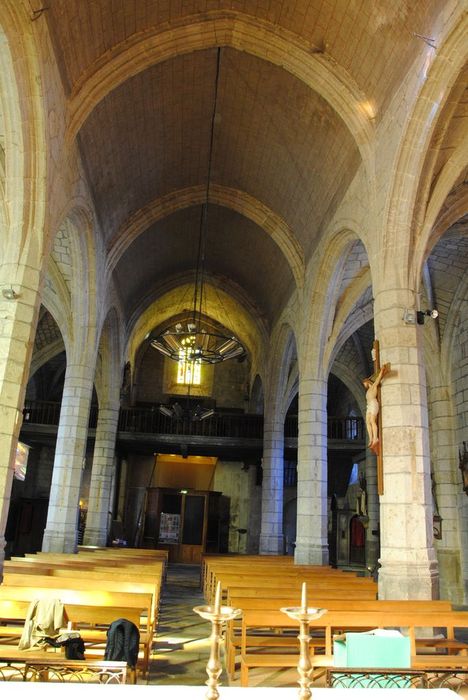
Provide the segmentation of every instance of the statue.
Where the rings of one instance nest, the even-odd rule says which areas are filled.
[[[379,435],[377,417],[379,412],[378,391],[382,378],[390,371],[390,363],[385,363],[380,369],[377,374],[363,380],[363,384],[366,389],[366,399],[367,403],[366,414],[366,426],[368,433],[369,440],[368,447],[373,448],[377,447],[379,440]]]

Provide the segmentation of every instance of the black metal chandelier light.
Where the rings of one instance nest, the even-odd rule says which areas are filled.
[[[176,361],[184,361],[188,363],[213,364],[219,363],[232,358],[242,358],[245,354],[245,349],[239,340],[234,336],[229,334],[224,327],[206,319],[202,314],[202,307],[204,300],[204,284],[206,240],[207,224],[213,153],[215,118],[216,114],[219,82],[221,49],[218,47],[217,56],[216,75],[211,125],[207,180],[205,198],[201,212],[192,309],[186,320],[176,322],[163,331],[151,341],[151,345],[162,354]]]

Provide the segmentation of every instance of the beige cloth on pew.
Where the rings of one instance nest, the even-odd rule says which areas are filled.
[[[64,616],[64,607],[62,602],[58,599],[37,599],[32,601],[28,609],[22,635],[19,644],[19,649],[29,649],[40,646],[44,637],[53,637],[58,635],[63,624]]]

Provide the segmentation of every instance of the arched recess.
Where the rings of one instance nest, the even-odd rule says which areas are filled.
[[[311,281],[303,307],[311,311],[304,320],[304,331],[299,354],[300,372],[304,371],[303,364],[306,358],[309,367],[313,366],[315,371],[321,374],[324,380],[328,375],[330,364],[339,335],[349,319],[350,333],[368,319],[367,303],[353,315],[359,300],[364,298],[371,283],[370,269],[365,247],[360,237],[349,228],[334,231],[322,241],[308,275]],[[359,256],[352,256],[353,251],[359,250]]]
[[[207,283],[204,287],[204,314],[227,327],[237,336],[247,350],[252,359],[252,364],[266,352],[267,336],[266,330],[254,316],[248,313],[244,307],[235,299],[219,288]],[[193,284],[187,284],[175,288],[167,292],[148,306],[135,320],[133,326],[129,329],[125,355],[127,360],[134,366],[136,352],[148,334],[159,325],[170,322],[171,318],[178,316],[184,309],[184,304],[180,301],[185,299],[185,307],[189,306],[193,295]]]
[[[98,301],[97,296],[95,250],[92,228],[92,216],[82,208],[75,208],[69,212],[58,229],[51,243],[44,290],[44,298],[49,308],[54,309],[54,316],[62,319],[63,332],[68,361],[77,361],[86,356],[93,362],[97,348]]]
[[[263,384],[260,375],[256,374],[253,382],[250,394],[249,412],[260,415],[263,415],[264,411],[264,395]]]
[[[304,82],[326,100],[340,116],[350,131],[361,153],[369,178],[373,170],[373,136],[374,128],[367,108],[368,100],[344,69],[329,60],[326,54],[311,53],[310,48],[295,35],[283,29],[279,31],[269,22],[256,19],[239,12],[212,11],[205,14],[202,20],[191,18],[160,32],[153,28],[133,41],[113,47],[112,56],[105,61],[98,59],[89,69],[77,86],[70,98],[69,109],[68,141],[75,139],[82,125],[99,101],[128,78],[157,63],[185,53],[220,46],[228,46],[246,52],[280,66]]]
[[[100,338],[96,365],[95,386],[99,407],[108,403],[114,406],[118,401],[119,395],[122,384],[123,365],[122,362],[122,339],[120,330],[119,317],[115,308],[111,308],[108,312],[103,325]]]
[[[421,90],[403,131],[399,149],[393,170],[396,174],[385,208],[384,237],[381,248],[387,252],[382,258],[380,274],[384,276],[394,263],[396,250],[400,261],[406,255],[406,265],[400,265],[398,274],[403,275],[402,283],[414,288],[413,283],[419,280],[418,272],[423,262],[419,254],[417,262],[412,264],[413,246],[411,240],[421,227],[421,217],[415,219],[416,204],[420,186],[433,177],[432,169],[425,177],[423,169],[437,125],[451,94],[452,90],[463,70],[467,59],[467,47],[466,38],[468,19],[466,14],[453,14],[446,36],[442,38]],[[401,241],[402,232],[405,238],[405,245]]]
[[[46,167],[45,124],[43,109],[42,86],[36,44],[26,6],[13,0],[5,0],[2,4],[2,14],[0,20],[0,100],[3,125],[3,139],[2,148],[4,159],[3,199],[1,207],[4,225],[0,233],[2,260],[16,266],[29,266],[36,271],[40,270],[44,241],[44,229],[46,193]],[[28,289],[33,287],[28,278],[23,281]],[[24,283],[16,271],[17,284]],[[23,269],[23,276],[30,275],[31,270]],[[11,283],[12,273],[9,269],[8,273]]]
[[[359,407],[362,416],[364,416],[366,408],[365,394],[362,388],[362,382],[355,372],[353,373],[349,366],[344,362],[336,360],[333,364],[331,371],[348,389],[354,398]]]
[[[283,253],[292,271],[298,288],[302,288],[304,276],[304,253],[293,232],[284,220],[267,207],[246,192],[216,184],[212,184],[210,188],[210,202],[222,206],[227,207],[248,218],[262,228],[275,242]],[[134,214],[110,244],[107,262],[108,270],[108,275],[110,275],[125,251],[139,235],[157,221],[181,209],[201,204],[206,200],[206,186],[200,185],[172,192],[152,202]]]
[[[271,338],[268,368],[268,380],[266,384],[266,394],[265,398],[268,405],[274,406],[278,416],[284,418],[289,405],[297,390],[298,371],[297,360],[297,347],[294,332],[290,326],[283,323],[274,333]]]
[[[63,333],[60,322],[52,311],[44,304],[40,310],[36,331],[30,370],[30,380],[38,370],[58,354],[66,350]]]

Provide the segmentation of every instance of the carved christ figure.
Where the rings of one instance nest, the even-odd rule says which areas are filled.
[[[366,389],[366,400],[367,404],[366,411],[366,424],[369,440],[368,447],[375,448],[379,441],[378,426],[377,417],[379,412],[378,389],[383,377],[387,374],[390,369],[390,364],[388,363],[381,367],[376,376],[373,375],[363,380],[363,384]]]

